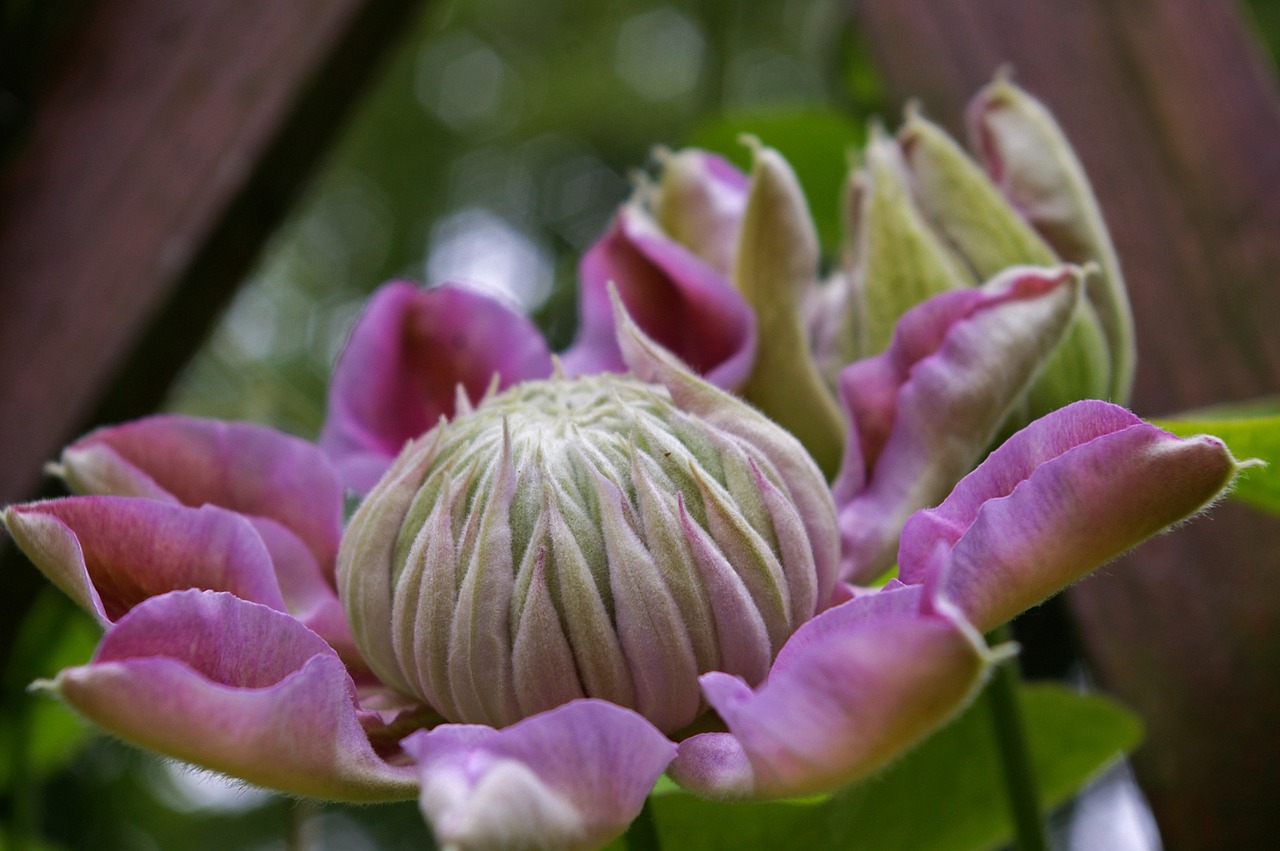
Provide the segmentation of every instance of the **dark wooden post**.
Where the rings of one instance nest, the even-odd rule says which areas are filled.
[[[29,138],[0,179],[0,505],[30,497],[40,481],[41,467],[69,439],[91,425],[145,414],[153,410],[292,203],[390,44],[408,28],[420,0],[101,0],[66,52],[36,112]],[[6,647],[35,580],[33,571],[6,569],[0,599],[0,648]]]
[[[918,96],[929,113],[958,132],[962,107],[999,65],[1011,62],[1021,83],[1052,106],[1081,154],[1111,226],[1129,284],[1138,329],[1139,363],[1134,408],[1149,416],[1274,393],[1280,385],[1280,93],[1271,67],[1236,3],[1205,0],[861,0],[854,9],[895,99]],[[1280,521],[1226,504],[1210,517],[1170,534],[1072,590],[1069,598],[1093,663],[1105,685],[1138,709],[1148,721],[1148,738],[1135,761],[1169,849],[1254,848],[1273,844],[1280,798],[1280,585]]]

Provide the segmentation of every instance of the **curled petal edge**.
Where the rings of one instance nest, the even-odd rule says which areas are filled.
[[[90,496],[59,499],[8,507],[3,514],[4,525],[24,553],[56,585],[106,627],[147,598],[170,591],[191,588],[225,591],[283,612],[285,606],[267,549],[251,524],[243,516],[208,504],[198,509],[134,497]]]
[[[477,725],[449,724],[411,735],[403,746],[416,760],[421,776],[420,805],[443,847],[474,849],[596,849],[623,832],[640,810],[655,781],[675,756],[677,747],[638,714],[602,700],[581,699],[525,719],[501,730]]]
[[[293,794],[348,801],[380,801],[412,798],[418,789],[413,769],[390,764],[375,753],[362,727],[354,684],[338,656],[322,639],[285,614],[223,592],[178,591],[143,601],[109,629],[90,663],[62,671],[54,680],[34,683],[33,688],[53,693],[83,717],[130,742],[255,784]]]
[[[763,800],[829,791],[873,773],[955,715],[975,696],[1000,653],[989,651],[979,635],[942,600],[921,589],[898,586],[851,600],[825,612],[801,628],[781,651],[767,680],[754,690],[738,678],[715,672],[701,677],[704,693],[729,728],[729,733],[703,733],[684,740],[669,773],[676,782],[695,793],[712,798]]]
[[[900,320],[889,349],[881,355],[851,364],[840,375],[841,393],[851,424],[841,471],[833,486],[843,544],[840,580],[866,583],[891,567],[901,527],[914,511],[939,502],[975,463],[994,438],[1000,426],[1031,384],[1070,325],[1081,295],[1081,273],[1074,267],[1045,269],[1016,266],[977,289],[950,291],[933,297],[907,312]]]
[[[342,485],[327,458],[314,444],[257,424],[221,421],[177,415],[159,415],[94,431],[66,448],[53,471],[63,477],[75,493],[141,497],[195,507],[210,503],[248,516],[268,518],[291,531],[309,548],[330,579],[341,534],[343,506]]]
[[[1124,409],[1106,402],[1086,400],[1058,409],[1015,434],[958,484],[952,494],[937,507],[916,513],[904,527],[899,551],[900,579],[907,583],[936,583],[979,629],[991,630],[1149,537],[1205,509],[1227,490],[1241,466],[1221,441],[1209,435],[1182,439],[1147,423]]]

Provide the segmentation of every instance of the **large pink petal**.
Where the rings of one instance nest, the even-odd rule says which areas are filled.
[[[92,496],[61,499],[10,507],[4,514],[4,522],[17,544],[52,581],[104,624],[116,621],[136,605],[153,596],[180,589],[196,588],[225,591],[282,611],[285,607],[269,553],[251,524],[241,515],[209,505],[196,509],[141,498]]]
[[[755,358],[755,319],[748,304],[723,275],[661,231],[650,215],[634,202],[621,208],[610,230],[586,254],[581,262],[580,337],[564,355],[565,369],[572,374],[626,370],[615,336],[614,317],[607,286],[613,283],[632,318],[646,333],[716,385],[735,390],[745,383]]]
[[[295,534],[311,551],[330,576],[341,533],[343,504],[342,487],[326,457],[315,445],[264,426],[164,414],[95,431],[63,450],[60,470],[73,490],[79,493],[137,496],[195,506],[213,504],[248,515],[270,518]]]
[[[327,419],[319,442],[334,460],[349,487],[367,493],[405,444],[435,425],[441,416],[452,417],[459,384],[472,402],[478,401],[497,374],[500,387],[551,374],[550,352],[535,325],[494,298],[463,287],[447,284],[426,290],[402,280],[385,285],[374,294],[354,328],[335,369],[329,396]]]
[[[138,605],[108,631],[90,664],[65,670],[45,686],[87,719],[138,745],[267,787],[295,794],[354,801],[394,800],[412,797],[416,789],[413,769],[390,765],[375,753],[360,723],[354,684],[329,645],[288,616],[223,592],[183,591],[154,597]]]
[[[979,629],[989,631],[1150,536],[1206,507],[1229,485],[1239,467],[1221,441],[1208,435],[1184,440],[1144,422],[1124,409],[1104,402],[1083,401],[1051,413],[1018,432],[966,477],[940,506],[913,515],[904,528],[899,556],[901,580],[908,583],[937,581],[942,594],[959,606]],[[946,558],[934,556],[941,545]]]
[[[765,683],[753,690],[741,679],[717,672],[700,678],[707,699],[729,728],[729,733],[702,733],[683,741],[670,773],[679,784],[701,795],[722,798],[766,799],[829,791],[870,774],[944,722],[967,703],[981,683],[991,658],[976,633],[964,622],[938,609],[916,589],[899,589],[860,597],[833,608],[801,628],[783,649]]]
[[[1069,325],[1079,299],[1080,277],[1076,269],[1014,268],[1002,274],[983,287],[939,294],[907,312],[899,321],[890,347],[881,355],[851,364],[840,375],[841,393],[852,425],[842,470],[833,487],[843,542],[841,579],[859,582],[873,579],[892,566],[898,535],[912,512],[939,502],[983,454],[1003,421],[1028,388]]]
[[[420,805],[443,847],[462,849],[597,849],[622,832],[638,813],[655,781],[674,757],[676,749],[658,730],[634,712],[600,700],[577,700],[500,730],[476,725],[446,725],[406,738],[403,748],[417,759],[421,777]]]

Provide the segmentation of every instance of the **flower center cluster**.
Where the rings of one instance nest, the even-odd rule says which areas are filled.
[[[580,697],[597,697],[634,709],[668,733],[691,723],[702,710],[697,675],[714,669],[761,681],[782,643],[815,611],[819,594],[813,555],[789,487],[762,449],[679,409],[664,389],[631,378],[610,375],[528,382],[496,396],[411,444],[389,475],[413,495],[400,503],[369,495],[370,512],[403,512],[389,560],[377,553],[369,535],[349,535],[341,561],[352,570],[385,573],[391,601],[391,641],[363,647],[376,673],[425,701],[453,721],[504,725]],[[358,601],[345,600],[358,637],[377,627]]]

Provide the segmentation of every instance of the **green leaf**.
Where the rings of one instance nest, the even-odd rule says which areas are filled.
[[[842,227],[840,198],[848,168],[849,151],[863,142],[865,129],[845,113],[827,106],[809,105],[789,105],[731,111],[705,121],[696,127],[687,140],[688,144],[724,155],[749,174],[752,166],[751,149],[739,139],[744,134],[753,135],[766,145],[778,150],[792,166],[805,193],[822,245],[827,252],[834,252],[840,244]]]
[[[0,790],[11,789],[16,782],[27,782],[46,776],[76,753],[88,738],[90,727],[59,702],[25,693],[25,688],[35,678],[52,676],[62,668],[85,663],[102,634],[97,624],[56,589],[48,587],[37,599],[27,614],[16,638],[13,659],[4,677],[4,711],[0,718],[0,776]]]
[[[1009,839],[1012,833],[986,698],[982,696],[961,717],[879,775],[827,798],[754,804],[710,802],[664,787],[651,800],[663,846],[684,851],[703,849],[863,849],[870,851],[910,848],[919,851],[958,851],[993,847]],[[1132,713],[1101,695],[1081,695],[1057,684],[1022,685],[1019,695],[1036,774],[1047,809],[1066,800],[1103,767],[1135,746],[1141,737],[1141,724]]]
[[[1259,459],[1266,464],[1250,466],[1241,472],[1231,496],[1256,507],[1274,513],[1280,513],[1280,398],[1267,398],[1244,404],[1218,407],[1182,414],[1170,419],[1152,420],[1155,424],[1180,436],[1212,434],[1226,442],[1233,455],[1242,460]]]

